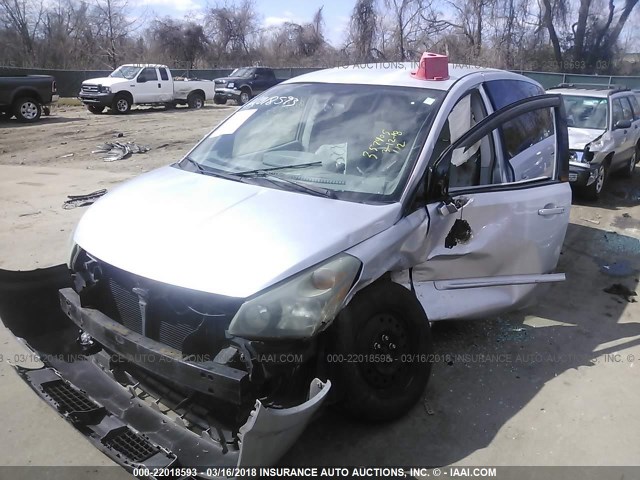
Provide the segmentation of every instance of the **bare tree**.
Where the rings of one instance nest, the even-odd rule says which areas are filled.
[[[205,20],[205,31],[212,44],[217,47],[218,60],[226,60],[232,57],[248,59],[251,55],[252,43],[257,36],[260,30],[258,22],[258,18],[253,0],[242,0],[239,4],[231,3],[218,4],[208,10]]]
[[[38,31],[42,21],[44,9],[42,1],[26,0],[0,0],[0,21],[4,24],[5,28],[12,30],[20,41],[24,54],[31,57],[34,55],[34,47]]]
[[[162,52],[162,56],[166,59],[170,59],[172,64],[185,66],[189,69],[193,69],[199,56],[201,56],[205,51],[208,41],[204,33],[203,27],[192,22],[180,22],[167,17],[163,19],[156,19],[150,29],[151,34],[156,52]]]
[[[374,0],[357,0],[350,19],[348,45],[355,53],[356,61],[367,62],[374,60],[375,56],[378,26],[377,25],[377,13]]]
[[[126,0],[95,0],[93,11],[93,23],[96,29],[95,34],[100,40],[100,47],[107,59],[106,64],[112,68],[116,68],[124,56],[123,53],[127,44],[128,37],[135,29],[136,20],[129,20],[126,14],[129,10],[129,6]]]

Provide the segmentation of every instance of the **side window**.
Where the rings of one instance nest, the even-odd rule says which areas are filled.
[[[166,81],[169,79],[167,71],[165,68],[159,68],[161,80]]]
[[[517,101],[534,96],[546,94],[544,89],[535,84],[520,80],[494,80],[485,82],[485,89],[490,100],[494,110],[498,110]]]
[[[476,170],[475,185],[482,185],[490,182],[491,176],[483,174],[486,157],[493,158],[493,151],[488,149],[485,156],[482,145],[492,145],[492,141],[495,131],[501,132],[510,132],[515,129],[526,128],[531,129],[532,137],[526,140],[527,144],[521,151],[510,158],[508,166],[512,182],[524,181],[538,179],[554,178],[555,170],[555,137],[553,133],[553,121],[550,126],[551,134],[545,136],[540,134],[542,127],[549,127],[546,123],[548,119],[553,119],[552,109],[545,108],[526,113],[497,127],[486,135],[474,145],[457,148],[452,152],[451,157],[442,161],[449,161],[449,188],[454,191],[461,186],[454,177],[452,171],[457,159],[475,155],[480,151],[480,167]],[[526,138],[521,133],[520,138]],[[494,184],[501,181],[497,179]]]
[[[147,82],[150,81],[157,81],[158,77],[157,76],[156,69],[151,67],[148,67],[143,69],[138,78],[140,79],[144,78]]]
[[[617,122],[622,120],[624,119],[624,115],[622,105],[619,98],[615,98],[617,99],[612,99],[611,103],[612,107],[612,125],[615,126]]]
[[[457,149],[453,152],[449,166],[449,188],[461,188],[495,183],[494,178],[495,174],[494,170],[496,166],[493,140],[489,135],[466,149]],[[482,98],[478,90],[474,90],[459,100],[449,114],[435,145],[433,155],[435,160],[452,143],[483,119],[487,114]]]
[[[630,104],[628,97],[621,97],[620,99],[622,106],[624,120],[634,121],[633,111]]]
[[[634,115],[634,119],[636,120],[640,119],[640,104],[637,99],[635,95],[632,95],[628,97],[628,98],[632,106],[632,108]]]

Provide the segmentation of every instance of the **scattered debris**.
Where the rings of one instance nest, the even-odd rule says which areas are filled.
[[[424,406],[425,410],[428,415],[434,415],[435,413],[431,407],[430,407],[429,403],[425,400],[423,404],[424,404]]]
[[[128,142],[124,143],[116,142],[111,143],[107,142],[100,146],[98,146],[98,149],[92,151],[92,153],[102,153],[107,154],[102,157],[104,161],[109,162],[120,160],[124,159],[135,153],[145,153],[150,150],[150,146],[140,145],[133,142]]]
[[[600,221],[599,220],[595,220],[584,218],[580,218],[581,220],[594,224],[599,225],[600,223]]]
[[[19,217],[23,217],[37,215],[41,213],[41,211],[34,211],[36,212],[24,213],[19,215]]]
[[[66,158],[73,157],[74,155],[74,153],[69,153],[71,154],[66,154],[61,156],[60,158]]]
[[[124,137],[124,134],[121,132],[117,132],[113,134],[113,137],[116,138],[120,138]]]
[[[631,215],[628,213],[623,213],[622,217],[623,216],[625,218],[631,218]]]
[[[636,299],[631,297],[637,296],[636,292],[621,284],[616,283],[602,290],[606,293],[619,296],[623,298],[630,303],[635,303]]]
[[[629,276],[637,272],[628,260],[618,260],[618,261],[602,263],[601,266],[600,271],[606,275],[620,277]]]
[[[87,206],[92,204],[99,198],[107,193],[107,189],[102,189],[88,194],[80,195],[67,195],[68,200],[65,201],[62,206],[65,209],[72,209],[78,207],[82,207]]]

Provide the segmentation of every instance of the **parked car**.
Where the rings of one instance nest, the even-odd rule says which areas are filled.
[[[59,100],[55,78],[47,75],[26,75],[22,76],[0,76],[0,116],[8,119],[15,116],[18,121],[28,123],[37,121],[43,113],[49,114],[49,105]]]
[[[230,76],[215,79],[215,85],[216,91],[214,101],[217,104],[225,104],[229,100],[233,100],[242,105],[246,104],[250,99],[284,80],[276,78],[273,69],[264,67],[242,67],[244,68],[235,69]]]
[[[555,270],[569,219],[568,146],[562,96],[546,94],[537,82],[511,72],[449,65],[446,57],[427,53],[414,73],[410,64],[323,70],[290,79],[244,105],[208,134],[181,161],[141,176],[108,193],[88,209],[75,230],[69,265],[36,272],[1,272],[0,284],[10,287],[14,315],[3,315],[4,323],[33,348],[45,351],[43,369],[20,372],[38,394],[66,414],[69,410],[55,396],[60,390],[90,413],[66,415],[92,442],[123,466],[253,466],[273,463],[290,447],[320,407],[333,402],[354,416],[375,421],[400,417],[419,400],[430,378],[433,349],[429,321],[485,317],[532,302],[537,286],[565,280]],[[64,321],[48,305],[58,295]],[[50,334],[40,341],[45,318]]]
[[[548,91],[562,95],[566,111],[569,136],[570,160],[570,183],[584,196],[593,200],[598,199],[611,173],[618,171],[626,177],[632,177],[639,159],[640,139],[640,103],[634,93],[625,87],[605,85],[585,84],[562,84]]]
[[[207,80],[195,80],[191,79],[175,80],[169,68],[164,65],[136,64],[127,64],[119,67],[107,77],[85,80],[82,84],[79,97],[91,113],[98,114],[103,112],[106,107],[119,114],[127,114],[133,105],[163,105],[170,108],[180,105],[187,105],[191,108],[196,109],[202,108],[207,100],[212,100],[214,96],[214,82]]]

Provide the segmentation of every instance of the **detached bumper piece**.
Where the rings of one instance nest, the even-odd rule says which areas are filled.
[[[238,402],[244,391],[240,385],[245,377],[240,372],[232,373],[228,367],[205,374],[201,365],[191,364],[174,355],[170,348],[154,351],[155,346],[119,324],[111,331],[108,319],[76,304],[77,296],[69,287],[70,281],[65,266],[29,272],[11,272],[0,270],[0,319],[44,364],[38,368],[16,367],[17,372],[39,396],[55,409],[101,451],[130,472],[136,469],[196,468],[201,478],[216,478],[207,475],[207,467],[254,467],[274,464],[294,443],[323,403],[330,389],[330,382],[311,381],[307,402],[290,408],[269,408],[253,397],[249,414],[231,422],[229,411],[216,402],[192,402],[192,398],[211,388],[230,396],[230,403]],[[92,347],[78,343],[78,328],[76,321],[98,342]],[[189,393],[175,387],[185,376],[200,388]],[[155,358],[156,362],[132,364],[134,358]],[[102,348],[101,341],[114,347],[110,352]],[[239,427],[228,427],[235,422]]]
[[[133,430],[120,419],[110,414],[104,407],[93,400],[83,391],[75,387],[61,378],[53,368],[29,369],[17,367],[18,373],[34,390],[37,394],[55,408],[101,450],[118,463],[131,467],[142,465],[152,468],[162,468],[171,466],[176,463],[177,457],[153,442],[145,435]]]

